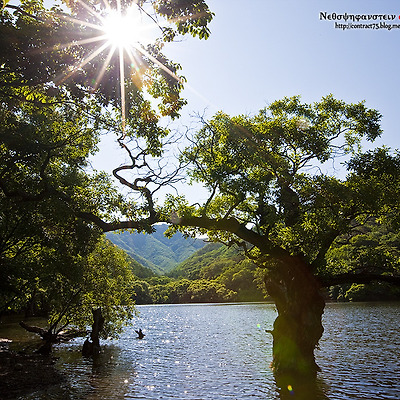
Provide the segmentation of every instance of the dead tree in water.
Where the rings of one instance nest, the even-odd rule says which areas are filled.
[[[66,331],[61,331],[54,333],[52,327],[48,329],[42,328],[40,327],[27,325],[25,322],[22,321],[18,324],[27,331],[38,334],[45,342],[37,351],[39,353],[45,355],[49,355],[51,352],[53,343],[56,343],[68,341],[76,337],[83,336],[85,335],[85,332],[71,329]]]
[[[67,341],[80,336],[85,336],[87,332],[74,330],[52,332],[54,331],[53,326],[48,329],[36,326],[31,326],[22,321],[21,321],[19,325],[29,332],[38,334],[45,342],[37,351],[39,353],[45,355],[49,355],[51,352],[53,344],[58,342]],[[85,340],[82,350],[83,355],[88,357],[99,353],[100,349],[100,334],[103,328],[105,320],[104,319],[101,308],[92,310],[93,318],[92,330],[90,334],[90,339]]]
[[[98,354],[100,351],[100,342],[99,337],[104,325],[104,318],[102,314],[101,308],[97,308],[99,309],[92,310],[93,316],[93,321],[92,330],[90,336],[90,340],[88,339],[85,340],[82,350],[82,356],[89,357]]]

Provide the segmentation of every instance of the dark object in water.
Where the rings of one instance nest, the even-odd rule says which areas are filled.
[[[137,332],[137,330],[134,331],[138,334],[138,339],[143,339],[145,335],[140,328]]]

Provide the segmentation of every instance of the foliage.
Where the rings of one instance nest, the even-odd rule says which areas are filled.
[[[137,304],[151,304],[153,303],[153,299],[150,293],[150,287],[149,285],[146,281],[136,280],[133,282],[132,289],[133,293],[132,294],[132,298],[135,302]]]
[[[46,281],[52,284],[52,274],[75,275],[78,280],[82,275],[79,258],[84,258],[89,254],[100,235],[101,231],[76,216],[80,210],[95,211],[100,215],[109,215],[112,208],[122,200],[112,187],[110,179],[103,174],[88,175],[84,170],[87,166],[87,157],[96,150],[97,134],[89,124],[84,112],[67,104],[39,107],[23,100],[14,98],[12,106],[4,101],[0,105],[1,136],[0,151],[0,212],[2,217],[0,221],[0,242],[1,284],[5,302],[1,309],[10,307],[12,302],[28,298],[39,289],[32,286],[38,276],[46,275]]]
[[[344,296],[344,300],[349,301],[357,301],[396,300],[400,300],[400,289],[389,284],[382,282],[375,282],[371,284],[352,284],[350,288],[346,292]]]
[[[187,290],[188,290],[190,297],[192,302],[220,302],[229,301],[234,298],[234,292],[230,290],[225,287],[220,283],[216,281],[202,280],[192,281]]]
[[[398,274],[400,266],[400,239],[398,231],[386,225],[378,223],[375,219],[369,219],[363,224],[358,224],[354,226],[351,233],[338,237],[327,254],[327,270],[332,275],[342,272],[365,273],[377,271],[383,274]]]
[[[363,224],[355,223],[355,225],[351,233],[338,237],[327,254],[327,264],[326,273],[332,276],[342,273],[355,274],[359,274],[380,273],[387,276],[394,275],[398,275],[400,264],[400,238],[397,230],[385,224],[379,223],[376,219],[370,218]],[[394,299],[399,297],[399,289],[384,282],[373,282],[369,283],[335,285],[330,290],[330,297],[335,300],[344,301],[365,301]]]
[[[35,90],[39,85],[54,83],[47,87],[47,91],[69,100],[82,100],[90,90],[95,90],[97,99],[105,105],[110,103],[116,108],[120,108],[119,62],[117,57],[108,58],[109,49],[97,40],[90,40],[99,36],[102,28],[101,21],[112,9],[117,10],[119,6],[124,13],[129,7],[134,7],[158,28],[160,38],[153,43],[135,50],[132,58],[137,60],[137,68],[131,70],[131,61],[125,60],[124,70],[131,71],[134,85],[129,86],[127,92],[129,104],[127,117],[137,129],[135,133],[145,137],[152,129],[162,133],[155,123],[159,119],[151,109],[150,103],[144,99],[142,90],[146,89],[155,97],[161,99],[160,110],[162,114],[176,117],[180,108],[184,103],[179,95],[182,85],[181,80],[175,78],[181,66],[168,60],[162,53],[163,43],[171,40],[180,35],[189,34],[206,39],[209,35],[208,24],[213,16],[204,1],[200,0],[188,2],[146,1],[103,2],[99,0],[93,1],[85,7],[84,3],[66,0],[62,6],[55,5],[50,9],[46,9],[42,2],[22,0],[18,6],[6,4],[1,13],[1,25],[2,69],[9,74],[7,79],[11,79],[13,87],[19,86],[28,100],[36,99],[40,101],[42,95]]]
[[[234,300],[235,292],[227,288],[222,284],[215,280],[197,280],[191,281],[184,279],[180,280],[172,281],[166,284],[157,284],[149,287],[151,296],[153,302],[157,304],[182,303],[197,303],[201,302],[205,303],[214,302],[225,302]]]
[[[221,269],[218,274],[212,272],[213,269],[218,269],[221,262],[225,262],[225,260],[221,260],[221,258],[230,258],[230,261],[236,262],[232,258],[238,255],[235,249],[224,248],[221,244],[209,243],[205,246],[196,252],[173,269],[168,275],[175,278],[183,277],[192,280],[204,278],[207,279],[213,279],[223,270]]]
[[[97,243],[95,248],[82,263],[83,274],[81,278],[68,281],[62,275],[55,285],[54,290],[58,290],[58,295],[51,293],[50,327],[57,321],[57,327],[71,325],[83,330],[92,323],[91,310],[101,307],[105,321],[104,328],[101,333],[103,338],[114,337],[120,333],[123,326],[134,316],[134,304],[131,297],[133,282],[133,277],[128,260],[124,252],[104,238]]]
[[[139,278],[139,279],[143,278],[147,278],[155,276],[155,273],[151,270],[149,268],[145,267],[135,260],[131,258],[130,259],[130,268],[135,276]]]
[[[67,327],[73,327],[84,332],[92,322],[92,310],[101,306],[105,320],[104,337],[118,335],[124,323],[132,317],[134,311],[131,297],[133,281],[133,277],[128,260],[124,252],[102,237],[92,239],[92,243],[86,245],[85,253],[74,248],[81,237],[70,231],[65,236],[61,237],[54,243],[54,247],[46,247],[38,245],[34,247],[35,253],[31,253],[32,249],[25,253],[26,261],[21,258],[18,263],[19,269],[13,272],[13,277],[8,276],[8,285],[2,292],[3,311],[19,311],[25,309],[35,315],[41,312],[48,318],[49,328],[52,333],[56,334]],[[68,235],[73,239],[68,242]]]
[[[224,285],[228,289],[236,293],[234,297],[234,301],[259,301],[264,300],[265,292],[265,288],[262,279],[262,274],[257,266],[252,262],[246,259],[243,253],[235,247],[226,247],[220,244],[211,243],[199,250],[175,268],[169,275],[176,278],[185,278],[191,280],[213,280]]]
[[[92,308],[101,306],[106,320],[104,335],[118,333],[123,320],[131,316],[132,276],[125,256],[101,237],[102,219],[115,223],[121,215],[134,221],[129,228],[150,232],[157,216],[147,190],[142,184],[133,184],[143,201],[129,200],[117,192],[111,178],[104,173],[90,172],[89,156],[95,154],[101,133],[113,134],[129,156],[141,157],[142,169],[149,166],[145,157],[162,155],[162,141],[170,132],[158,122],[164,117],[176,118],[185,102],[180,96],[184,80],[179,74],[180,66],[163,55],[163,43],[186,33],[206,39],[209,33],[207,26],[213,15],[203,1],[171,3],[167,1],[142,1],[104,2],[95,0],[86,6],[81,2],[67,1],[50,9],[41,1],[22,0],[17,6],[5,1],[0,11],[0,145],[0,286],[1,310],[39,309],[50,316],[51,329],[57,331],[66,325],[87,326],[90,322]],[[152,20],[160,30],[159,38],[149,45],[139,45],[132,49],[137,68],[131,68],[132,60],[127,57],[120,61],[116,49],[111,52],[105,38],[99,41],[100,20],[107,14],[109,5],[123,9],[133,6]],[[158,100],[158,106],[154,110],[147,94]],[[126,72],[125,76],[119,75],[122,67]],[[163,24],[162,17],[171,24]],[[113,176],[120,178],[116,169]]]
[[[227,243],[237,242],[248,249],[248,255],[263,263],[266,257],[281,257],[285,254],[304,256],[316,274],[326,274],[326,253],[337,236],[352,232],[355,228],[354,220],[362,224],[370,214],[381,219],[389,219],[394,223],[399,210],[396,196],[399,192],[399,156],[390,154],[387,148],[362,154],[360,150],[361,140],[373,140],[381,134],[379,112],[365,107],[364,103],[346,104],[330,95],[311,105],[301,103],[299,97],[286,98],[273,103],[253,117],[244,115],[233,117],[220,113],[203,125],[184,154],[184,159],[192,163],[191,176],[209,187],[210,197],[202,206],[194,209],[184,204],[181,199],[170,197],[166,212],[176,212],[176,225],[208,234],[210,239]],[[323,172],[327,162],[348,155],[347,166],[349,173],[346,179],[342,180]]]

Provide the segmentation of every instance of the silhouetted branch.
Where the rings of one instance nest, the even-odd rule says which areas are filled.
[[[11,5],[12,4],[7,4],[3,7],[13,9],[17,11],[23,15],[27,16],[41,22],[46,22],[43,19],[35,15],[33,15],[25,11],[19,6]]]
[[[369,273],[345,273],[330,277],[319,277],[318,279],[322,287],[326,287],[343,284],[350,283],[367,284],[376,281],[389,283],[400,287],[400,276],[386,275],[377,274]]]
[[[92,223],[99,227],[103,232],[109,232],[118,230],[133,229],[137,230],[139,232],[145,231],[150,233],[152,230],[152,225],[158,222],[165,222],[160,219],[156,213],[153,217],[133,221],[129,220],[123,221],[107,222],[103,220],[99,217],[89,212],[79,212],[75,214],[81,218],[88,222]]]

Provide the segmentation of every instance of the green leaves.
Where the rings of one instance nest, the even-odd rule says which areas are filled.
[[[399,189],[396,185],[384,194],[384,182],[389,182],[381,172],[373,175],[368,171],[363,178],[362,165],[367,164],[370,172],[374,162],[383,169],[383,160],[368,161],[367,155],[359,155],[361,139],[373,140],[381,134],[379,112],[366,107],[364,103],[348,104],[329,95],[312,104],[302,103],[299,96],[277,100],[254,116],[239,115],[234,118],[220,112],[203,125],[193,140],[193,145],[184,152],[184,159],[192,163],[191,176],[209,188],[210,196],[206,203],[196,211],[223,225],[225,220],[226,231],[216,230],[208,233],[212,238],[226,242],[237,239],[235,232],[230,230],[228,221],[233,218],[248,229],[257,233],[252,244],[259,246],[258,239],[270,249],[276,246],[294,255],[301,254],[316,265],[321,265],[324,256],[335,237],[351,229],[349,224],[352,220],[375,210],[372,204],[377,195],[381,200],[381,211],[394,211],[394,203],[389,197],[390,192],[394,198]],[[348,167],[355,171],[346,182],[323,173],[324,163],[349,154],[355,154]],[[377,193],[367,197],[367,190],[373,191],[372,187],[378,188]],[[398,165],[394,166],[392,162],[388,169],[400,170]],[[374,186],[373,180],[383,178],[382,182]]]
[[[400,210],[398,201],[400,190],[400,156],[398,151],[393,154],[386,148],[379,148],[353,157],[347,164],[349,172],[348,180],[348,184],[355,193],[354,200],[358,207],[363,209],[373,215],[380,218],[380,220],[398,227],[400,222]]]
[[[381,274],[398,274],[400,262],[400,238],[397,232],[393,229],[370,218],[362,225],[355,225],[354,229],[350,234],[339,237],[338,238],[327,255],[327,267],[325,273],[333,275],[340,273],[354,273],[365,274],[370,273]]]
[[[166,17],[168,21],[173,21],[177,28],[177,33],[182,34],[190,33],[193,36],[197,36],[201,39],[208,39],[210,32],[208,26],[214,15],[203,0],[187,1],[189,0],[181,0],[172,2],[168,0],[159,0],[155,2],[155,10],[161,15]],[[164,30],[164,41],[172,41],[177,34],[170,29]]]

